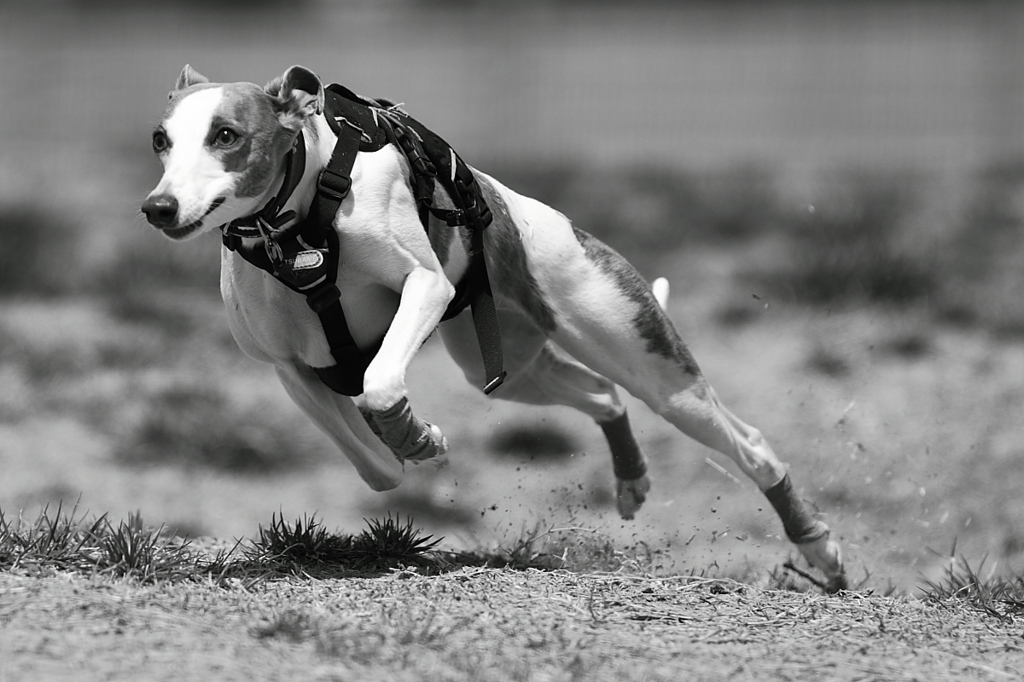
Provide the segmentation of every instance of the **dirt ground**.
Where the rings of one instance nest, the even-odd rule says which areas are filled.
[[[728,581],[469,568],[430,578],[407,570],[372,578],[278,582],[249,588],[190,584],[141,586],[101,578],[60,575],[36,578],[0,573],[0,678],[3,682],[77,680],[403,680],[555,681],[696,680],[1010,680],[1024,677],[1024,618],[998,619],[964,607],[961,603],[936,604],[910,598],[855,594],[836,597],[761,590]]]

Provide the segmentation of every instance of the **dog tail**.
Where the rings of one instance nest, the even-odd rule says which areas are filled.
[[[654,280],[651,285],[653,294],[662,310],[667,310],[667,305],[670,288],[668,280],[662,276]]]

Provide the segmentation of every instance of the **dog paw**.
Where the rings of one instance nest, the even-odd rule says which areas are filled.
[[[412,412],[407,398],[403,398],[394,405],[383,410],[366,409],[364,416],[382,442],[389,447],[400,460],[422,461],[443,455],[448,449],[447,440],[438,427],[416,417]]]
[[[797,547],[809,563],[826,576],[825,588],[827,592],[832,593],[847,589],[849,585],[844,566],[839,545],[826,534],[825,535],[809,543],[798,544]]]
[[[416,452],[405,456],[404,459],[415,462],[418,462],[442,456],[448,451],[448,441],[439,428],[435,425],[426,422],[422,422],[427,428],[425,436]]]
[[[636,479],[630,480],[616,479],[616,498],[617,508],[622,519],[631,520],[644,502],[651,487],[650,480],[646,474]]]

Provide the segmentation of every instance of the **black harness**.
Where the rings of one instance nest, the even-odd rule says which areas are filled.
[[[364,372],[379,349],[382,340],[364,351],[357,347],[346,321],[336,281],[339,259],[339,241],[332,223],[351,186],[351,172],[358,152],[375,152],[392,143],[407,157],[412,171],[411,186],[425,230],[431,215],[454,227],[466,226],[471,234],[470,264],[441,320],[450,319],[470,306],[483,358],[486,377],[485,394],[500,386],[505,376],[496,312],[483,255],[483,232],[493,219],[471,170],[445,141],[390,102],[365,99],[334,83],[325,90],[325,116],[338,139],[328,164],[318,175],[316,194],[305,219],[285,228],[296,216],[294,211],[279,212],[301,179],[305,163],[305,148],[301,132],[288,156],[281,192],[257,213],[222,226],[224,245],[258,268],[265,270],[290,289],[304,295],[310,308],[318,315],[336,364],[314,370],[322,381],[335,392],[351,396],[362,394]],[[448,210],[433,207],[435,181],[440,183],[456,208]],[[262,238],[262,248],[245,246],[242,238]]]

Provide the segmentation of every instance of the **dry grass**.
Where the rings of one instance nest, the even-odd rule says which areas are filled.
[[[1024,575],[1009,576],[997,573],[994,567],[985,571],[985,558],[972,567],[970,560],[954,554],[949,557],[949,563],[942,577],[937,580],[925,580],[924,589],[928,599],[940,603],[969,606],[1001,619],[1009,619],[1024,614]]]
[[[189,541],[169,536],[160,528],[146,527],[139,513],[129,515],[127,519],[115,524],[105,515],[92,519],[77,515],[77,506],[66,514],[59,505],[54,514],[46,507],[33,522],[21,517],[9,520],[0,508],[0,569],[23,575],[50,575],[56,570],[129,579],[142,583],[191,581],[221,573],[228,562],[228,553],[221,553],[211,559],[204,553],[192,551]]]
[[[77,514],[77,507],[66,514],[59,506],[54,514],[46,507],[33,522],[20,517],[9,521],[0,508],[0,569],[30,576],[62,571],[125,578],[142,583],[211,580],[221,585],[228,580],[244,579],[250,583],[290,576],[326,578],[330,577],[375,574],[397,566],[419,566],[433,571],[450,570],[461,555],[436,551],[439,540],[423,534],[410,519],[387,518],[367,520],[367,528],[356,536],[329,531],[313,517],[305,517],[289,523],[275,513],[267,527],[260,526],[258,538],[244,543],[238,539],[232,547],[214,550],[194,548],[190,539],[176,537],[159,528],[146,527],[139,513],[130,514],[127,519],[115,524],[104,515],[90,520]],[[464,561],[482,565],[491,558],[465,555]]]
[[[252,587],[162,583],[151,586],[64,575],[35,579],[0,573],[0,617],[6,630],[0,646],[1,669],[13,679],[56,679],[74,668],[81,679],[202,679],[579,680],[865,680],[1009,680],[1024,674],[1024,652],[1020,645],[1021,617],[994,618],[958,604],[853,594],[836,597],[761,590],[727,580],[468,567],[428,577],[414,570],[397,570],[378,577],[264,583]]]
[[[837,596],[755,587],[730,579],[700,576],[655,577],[621,558],[610,572],[606,546],[581,529],[536,530],[506,552],[488,557],[446,552],[407,521],[374,519],[358,537],[330,533],[312,517],[289,523],[276,516],[244,550],[207,552],[143,526],[138,515],[116,525],[103,518],[90,522],[57,511],[31,523],[0,520],[0,616],[6,634],[0,641],[0,672],[14,679],[58,679],[73,669],[85,679],[276,679],[519,680],[556,679],[617,680],[731,679],[884,680],[1002,680],[1024,675],[1022,579],[996,580],[967,565],[951,566],[942,584],[929,584],[927,599],[848,592]],[[564,547],[561,558],[537,549]],[[552,569],[553,561],[577,570]]]

